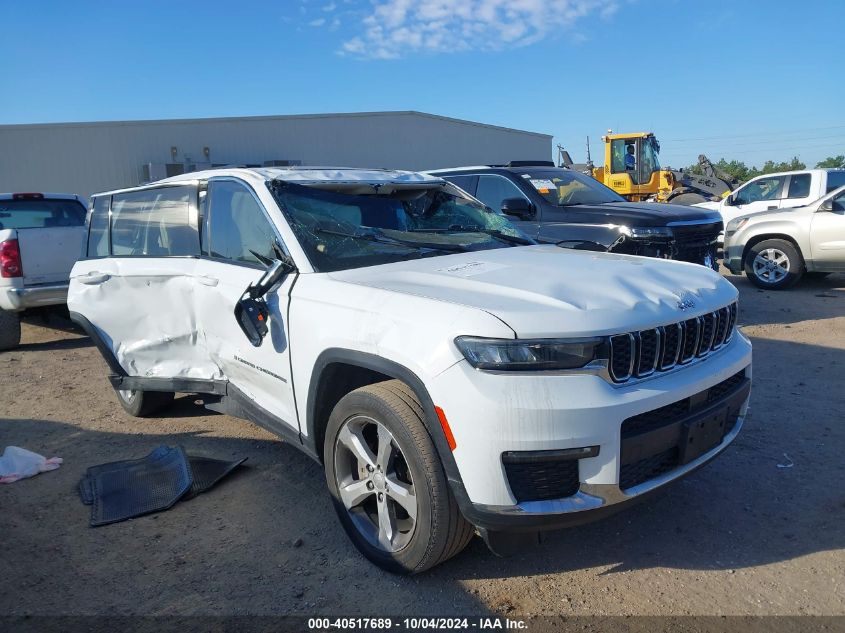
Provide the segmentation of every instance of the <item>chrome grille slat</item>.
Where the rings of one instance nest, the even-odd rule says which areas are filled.
[[[639,331],[633,335],[637,344],[636,364],[636,369],[635,373],[637,377],[644,377],[652,374],[656,369],[659,358],[660,340],[659,333],[657,329]]]
[[[610,336],[610,357],[608,365],[611,380],[616,383],[623,383],[633,379],[645,378],[657,372],[669,371],[677,366],[700,360],[727,344],[732,338],[737,318],[737,304],[733,303],[712,312],[697,317],[645,330]]]
[[[661,334],[661,348],[658,369],[664,371],[673,368],[679,361],[682,346],[683,330],[681,323],[677,323],[666,326],[662,326],[658,329]]]
[[[683,329],[683,336],[681,358],[680,362],[683,364],[690,362],[695,357],[695,353],[698,347],[700,336],[700,323],[697,318],[684,321],[682,325]]]
[[[634,336],[630,333],[625,334],[617,335],[610,337],[610,355],[609,368],[611,377],[614,382],[625,382],[632,376],[636,354]],[[616,362],[618,358],[620,362]]]
[[[714,334],[714,313],[709,313],[698,317],[700,328],[700,336],[699,343],[696,354],[697,357],[702,357],[708,354],[711,350]]]

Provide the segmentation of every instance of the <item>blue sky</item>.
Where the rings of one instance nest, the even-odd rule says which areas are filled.
[[[599,160],[599,138],[609,127],[617,131],[653,130],[661,141],[663,164],[687,166],[702,152],[714,160],[725,156],[758,165],[767,159],[784,160],[796,155],[809,164],[832,154],[845,154],[845,89],[842,60],[845,1],[713,0],[288,0],[280,2],[157,1],[136,2],[63,2],[0,0],[0,80],[0,123],[20,123],[399,110],[416,110],[553,134],[577,160],[584,160],[586,135],[592,138],[594,160]]]

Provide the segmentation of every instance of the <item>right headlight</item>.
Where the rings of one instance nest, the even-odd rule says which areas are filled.
[[[748,222],[749,218],[747,217],[740,217],[732,220],[727,223],[725,230],[725,234],[733,234],[739,230]]]
[[[505,371],[543,371],[582,368],[597,358],[607,358],[606,338],[566,339],[497,339],[462,336],[455,339],[455,344],[470,364],[477,369]]]

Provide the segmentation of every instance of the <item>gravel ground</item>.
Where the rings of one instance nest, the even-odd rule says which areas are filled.
[[[0,488],[0,532],[2,536],[0,615],[178,614],[182,615],[311,614],[358,615],[413,614],[477,614],[530,615],[845,614],[845,424],[845,274],[822,280],[808,280],[788,292],[759,292],[742,277],[728,277],[741,291],[740,324],[755,344],[752,417],[732,448],[716,461],[647,503],[603,521],[550,534],[543,545],[515,558],[495,558],[477,537],[462,555],[426,574],[406,579],[385,573],[366,562],[348,542],[332,510],[320,467],[291,447],[250,423],[205,411],[192,396],[181,396],[162,418],[136,419],[123,414],[106,379],[106,366],[89,340],[60,319],[28,319],[21,348],[0,354],[0,448],[15,444],[65,461],[57,471]],[[161,443],[182,444],[191,452],[222,458],[248,457],[247,466],[210,492],[160,514],[95,529],[88,527],[89,507],[81,505],[74,487],[89,465],[142,456]]]

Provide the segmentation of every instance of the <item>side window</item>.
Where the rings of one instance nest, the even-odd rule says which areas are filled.
[[[510,181],[502,176],[494,175],[479,175],[477,190],[475,196],[487,206],[497,213],[501,213],[502,202],[504,199],[517,197],[526,198],[525,194],[515,185]]]
[[[449,176],[445,178],[471,195],[474,195],[476,184],[478,180],[478,176]]]
[[[113,256],[142,256],[146,257],[199,256],[199,237],[196,229],[190,225],[190,197],[196,190],[192,187],[176,186],[113,195],[112,203],[111,250]]]
[[[788,191],[787,198],[804,198],[810,196],[811,180],[811,174],[798,174],[791,176]]]
[[[611,173],[620,173],[633,172],[636,167],[636,139],[615,139],[611,141]]]
[[[110,198],[109,196],[102,196],[94,199],[89,227],[88,241],[87,246],[87,257],[91,258],[100,257],[105,257],[109,255],[109,238],[108,234],[109,218],[108,214]]]
[[[772,200],[776,200],[781,198],[782,191],[786,176],[763,178],[752,182],[738,191],[734,198],[737,204],[746,204],[759,201]]]
[[[831,171],[827,173],[827,178],[826,193],[829,193],[840,187],[845,185],[845,171]]]
[[[237,182],[225,180],[211,180],[206,198],[208,212],[205,220],[208,224],[205,234],[207,238],[204,251],[209,256],[243,263],[265,265],[262,261],[274,258],[273,244],[276,234],[261,205],[247,187]]]

